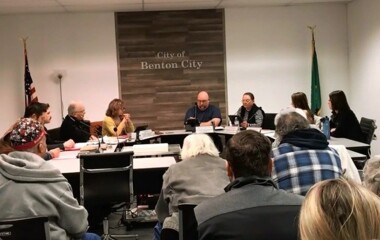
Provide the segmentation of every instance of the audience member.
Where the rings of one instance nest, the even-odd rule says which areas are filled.
[[[72,139],[76,142],[86,142],[89,140],[94,140],[98,138],[90,134],[90,123],[85,121],[84,122],[85,109],[84,105],[79,102],[72,102],[68,108],[68,114],[62,123],[60,130],[60,135],[63,140],[67,140]]]
[[[242,103],[243,105],[238,109],[237,114],[241,117],[242,121],[239,125],[244,128],[251,127],[261,127],[265,116],[263,110],[255,104],[255,100],[254,96],[251,92],[247,92],[243,94],[242,99]]]
[[[312,113],[309,106],[307,97],[305,93],[301,92],[296,92],[291,95],[291,98],[293,107],[297,109],[301,109],[305,114],[307,119],[310,124],[313,124],[319,127],[320,125],[320,117],[317,116]]]
[[[329,96],[328,105],[332,111],[332,115],[330,120],[331,136],[341,138],[346,138],[362,142],[364,141],[364,135],[361,130],[359,122],[354,113],[350,108],[348,103],[344,92],[340,90],[330,92]]]
[[[225,189],[226,193],[222,194],[211,199],[202,202],[195,209],[195,213],[198,223],[199,239],[282,239],[297,239],[297,216],[304,197],[280,190],[270,177],[272,162],[270,157],[271,147],[270,141],[263,135],[255,131],[247,130],[238,133],[231,138],[227,144],[226,148],[227,172],[231,182]]]
[[[375,156],[368,160],[365,165],[363,169],[363,185],[370,190],[379,196],[380,196],[380,155],[375,155]]]
[[[380,201],[379,197],[359,184],[354,183],[348,180],[340,179],[332,179],[320,182],[314,185],[307,194],[301,209],[299,229],[300,235],[300,239],[305,240],[359,240],[380,239],[380,221],[378,220],[380,215]]]
[[[185,198],[192,196],[215,196],[223,193],[223,189],[228,183],[228,178],[225,171],[225,161],[219,157],[219,153],[210,137],[204,134],[193,134],[185,137],[181,155],[182,161],[170,166],[163,177],[163,184],[161,193],[155,209],[159,220],[163,225],[163,229],[167,228],[175,230],[178,237],[178,202]]]
[[[105,136],[115,136],[126,135],[126,134],[134,131],[135,129],[133,123],[130,118],[130,114],[129,113],[125,113],[124,101],[120,99],[113,99],[109,104],[108,108],[106,112],[106,116],[103,121],[102,128],[102,135]]]
[[[71,139],[64,141],[53,139],[48,133],[48,131],[45,125],[46,124],[50,123],[52,117],[51,115],[50,108],[49,104],[45,103],[35,102],[26,107],[24,115],[24,118],[31,118],[35,120],[40,122],[44,127],[46,139],[47,146],[49,151],[45,157],[44,156],[45,160],[48,160],[59,156],[60,154],[60,149],[63,150],[66,148],[70,148],[74,146],[75,142]]]
[[[341,161],[337,152],[328,146],[329,144],[324,134],[318,130],[310,127],[308,121],[298,113],[294,112],[280,114],[275,130],[279,144],[278,148],[273,149],[273,163],[274,165],[272,173],[273,180],[277,183],[280,188],[293,193],[305,195],[309,188],[316,183],[322,180],[339,178],[342,174]]]
[[[45,132],[42,124],[30,118],[23,118],[16,123],[10,135],[10,141],[14,150],[8,154],[0,154],[0,195],[1,193],[0,204],[1,208],[0,215],[0,219],[29,217],[32,216],[45,216],[49,218],[50,236],[52,240],[65,239],[100,239],[98,236],[86,233],[87,225],[87,211],[81,206],[80,206],[72,194],[71,187],[64,176],[52,165],[41,158],[47,150]]]
[[[200,126],[212,126],[212,121],[215,126],[217,126],[221,125],[222,120],[221,113],[219,108],[209,103],[209,96],[207,92],[203,91],[202,91],[197,94],[197,101],[196,106],[193,106],[188,109],[185,116],[184,121],[185,125],[188,119],[197,119],[200,124]]]

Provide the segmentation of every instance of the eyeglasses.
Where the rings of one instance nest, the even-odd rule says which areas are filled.
[[[210,100],[197,100],[198,103],[206,103]]]
[[[242,102],[243,103],[247,103],[251,102],[251,99],[242,99],[241,103]]]

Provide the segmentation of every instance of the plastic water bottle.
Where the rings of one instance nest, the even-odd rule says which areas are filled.
[[[239,121],[237,117],[235,117],[234,122],[234,126],[239,126]]]
[[[324,135],[325,135],[327,139],[330,139],[330,124],[329,119],[327,116],[321,119],[322,125],[322,131]]]

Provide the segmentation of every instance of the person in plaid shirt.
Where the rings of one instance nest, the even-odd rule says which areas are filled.
[[[281,115],[278,119],[275,131],[279,139],[280,144],[277,148],[273,149],[273,163],[272,178],[278,184],[279,188],[296,194],[305,195],[311,186],[318,182],[328,179],[335,179],[340,177],[342,173],[341,161],[337,152],[328,146],[328,142],[324,134],[318,130],[310,127],[308,121],[302,116],[295,112],[289,112]]]

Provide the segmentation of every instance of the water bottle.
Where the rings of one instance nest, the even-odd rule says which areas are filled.
[[[322,125],[322,131],[324,135],[325,135],[327,139],[330,139],[330,124],[329,119],[327,116],[321,119]]]
[[[234,122],[234,126],[239,126],[239,122],[238,117],[235,117]]]

